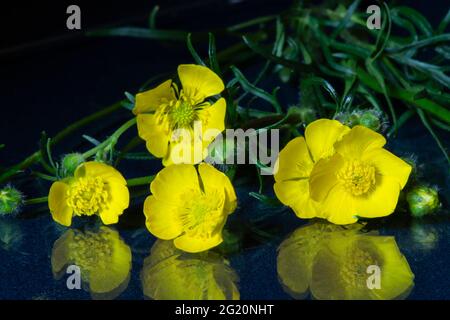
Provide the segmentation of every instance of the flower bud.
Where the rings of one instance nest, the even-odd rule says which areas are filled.
[[[410,211],[413,217],[417,217],[419,218],[432,213],[436,211],[440,207],[440,203],[438,193],[436,188],[421,185],[413,188],[408,192],[406,196]]]
[[[0,216],[5,216],[10,214],[14,214],[18,212],[23,203],[23,194],[15,188],[10,186],[6,186],[0,190]]]
[[[76,169],[81,163],[85,162],[85,160],[82,154],[78,153],[71,153],[66,155],[65,155],[62,160],[62,170],[63,176],[69,176],[73,175]]]
[[[317,119],[317,116],[315,110],[311,108],[307,107],[303,107],[291,106],[288,110],[288,114],[298,116],[298,117],[302,123],[306,125],[312,122]]]
[[[363,111],[359,118],[359,124],[375,131],[379,131],[381,128],[381,123],[380,116],[379,112],[373,110]]]

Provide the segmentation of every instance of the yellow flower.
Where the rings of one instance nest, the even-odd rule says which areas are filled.
[[[386,236],[379,236],[373,232],[364,234],[360,232],[361,225],[355,224],[346,227],[334,225],[326,222],[318,222],[299,228],[280,245],[277,260],[277,269],[280,281],[285,291],[295,298],[304,298],[310,293],[314,299],[327,300],[333,299],[344,300],[357,300],[361,299],[370,300],[384,300],[406,298],[414,284],[414,276],[405,257],[400,252],[394,237]]]
[[[238,278],[235,272],[229,265],[228,261],[216,253],[210,252],[198,254],[188,253],[183,252],[175,248],[172,241],[157,240],[151,250],[150,256],[145,259],[141,277],[142,285],[145,296],[157,300],[238,300],[240,296],[237,286]]]
[[[236,209],[236,197],[234,189],[228,177],[207,163],[200,163],[197,171],[194,165],[180,164],[167,167],[160,171],[152,182],[150,187],[152,195],[147,198],[144,204],[144,213],[146,217],[146,225],[149,231],[158,238],[166,240],[174,239],[174,245],[179,249],[189,252],[198,252],[207,250],[218,245],[222,242],[222,229],[229,215]]]
[[[276,165],[277,171],[274,177],[276,182],[274,185],[274,190],[277,197],[282,203],[292,208],[298,217],[303,218],[324,217],[319,203],[311,199],[309,189],[309,178],[315,164],[321,159],[331,156],[334,152],[333,144],[351,130],[336,120],[321,119],[313,122],[306,127],[305,133],[305,137],[298,137],[290,141],[281,151],[278,157]]]
[[[153,89],[137,94],[133,112],[137,117],[137,123],[139,136],[146,141],[146,146],[150,153],[159,158],[163,158],[163,164],[167,166],[174,163],[182,163],[193,164],[201,162],[207,155],[207,147],[214,138],[225,129],[224,123],[226,107],[225,99],[221,98],[212,104],[207,98],[217,95],[224,90],[224,85],[221,79],[212,71],[206,67],[197,65],[179,65],[178,74],[182,87],[181,91],[170,79]],[[185,155],[185,150],[191,151]],[[190,137],[184,137],[187,133]],[[197,127],[201,123],[201,128]]]
[[[66,275],[66,266],[73,265],[79,267],[81,279],[83,283],[89,290],[93,298],[104,299],[111,299],[117,297],[127,287],[130,274],[132,257],[130,248],[120,238],[118,232],[102,225],[97,232],[89,231],[83,232],[71,229],[67,231],[54,243],[51,258],[52,271],[57,279]]]
[[[126,186],[126,181],[123,177],[117,170],[110,166],[102,163],[92,161],[81,164],[76,170],[73,177],[67,178],[63,180],[54,182],[51,187],[49,192],[48,201],[50,211],[54,220],[59,223],[66,226],[70,226],[74,215],[78,216],[85,215],[90,216],[95,214],[99,216],[104,224],[112,224],[118,222],[118,218],[129,205],[129,192]]]
[[[337,224],[348,224],[356,222],[359,217],[371,218],[385,216],[391,214],[396,208],[400,190],[405,186],[411,171],[411,166],[383,148],[386,142],[384,137],[372,130],[362,126],[355,126],[341,140],[334,144],[335,154],[329,158],[320,160],[314,167],[310,177],[310,194],[313,199],[322,203],[322,209],[328,220]]]

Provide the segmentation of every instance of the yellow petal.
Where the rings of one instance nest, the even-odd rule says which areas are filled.
[[[192,237],[186,234],[179,237],[174,240],[174,245],[179,249],[187,252],[194,253],[205,251],[214,247],[218,245],[223,241],[221,233],[218,232],[207,238],[196,237]]]
[[[306,127],[305,131],[305,135],[306,143],[311,153],[314,163],[321,159],[333,155],[334,151],[333,145],[338,141],[346,134],[350,131],[350,128],[341,124],[339,121],[326,119],[320,119],[311,123]]]
[[[106,210],[102,210],[99,215],[105,225],[114,224],[118,222],[119,217],[123,212],[129,205],[129,192],[128,188],[124,185],[116,182],[108,183],[108,192],[110,197],[108,200],[108,207]]]
[[[310,198],[309,189],[309,184],[308,179],[304,179],[300,180],[293,180],[277,182],[274,185],[274,190],[277,197],[284,205],[291,207],[299,218],[307,218],[320,217],[322,214],[319,203],[316,202]]]
[[[386,144],[386,139],[380,134],[374,131],[363,126],[358,125],[352,128],[350,132],[343,137],[340,141],[335,144],[335,150],[339,153],[346,158],[354,159],[358,159],[362,157],[364,153],[374,149],[381,148]]]
[[[59,238],[54,242],[51,255],[51,261],[52,271],[56,279],[60,277],[61,272],[66,271],[62,269],[67,265],[72,261],[69,261],[70,255],[69,247],[70,243],[74,241],[73,236],[74,238],[74,231],[71,229],[69,229]]]
[[[144,92],[138,93],[135,100],[135,106],[132,112],[136,115],[142,113],[146,113],[154,111],[163,103],[166,103],[171,100],[175,99],[171,86],[172,80],[167,80],[155,88]]]
[[[167,203],[177,205],[179,204],[179,196],[190,190],[194,192],[199,192],[200,190],[197,171],[193,165],[183,164],[179,164],[166,167],[160,171],[150,185],[151,193],[159,200],[165,201]]]
[[[183,91],[186,95],[197,103],[203,102],[208,97],[221,93],[224,89],[223,81],[210,69],[204,66],[189,64],[178,66],[178,74],[182,85]]]
[[[207,137],[208,142],[210,142],[215,138],[215,134],[211,135],[205,134],[207,130],[214,130],[214,132],[222,132],[225,128],[225,120],[226,106],[226,102],[224,98],[220,98],[220,99],[210,106],[204,108],[198,112],[199,119],[202,121],[202,127],[204,140]]]
[[[205,163],[200,163],[198,169],[199,173],[202,181],[205,193],[211,193],[218,189],[221,190],[222,188],[225,192],[224,211],[228,214],[232,213],[235,209],[237,205],[237,199],[234,188],[229,179],[225,174],[216,169],[212,165]]]
[[[111,166],[100,162],[90,161],[81,164],[75,171],[75,178],[84,177],[100,177],[104,180],[126,185],[126,181],[120,172]]]
[[[396,179],[386,176],[377,175],[376,180],[376,184],[371,192],[366,195],[355,197],[354,196],[355,210],[356,215],[369,218],[380,217],[386,216],[394,212],[397,204],[400,190],[400,185]]]
[[[144,213],[146,217],[146,227],[152,234],[161,239],[167,240],[174,239],[182,233],[182,225],[177,207],[168,203],[163,199],[158,199],[154,196],[150,196],[146,198],[144,205]]]
[[[313,163],[304,138],[302,137],[297,137],[292,140],[280,151],[275,168],[277,168],[276,172],[274,176],[276,182],[285,180],[305,178],[309,177],[310,174],[313,167]]]
[[[338,154],[334,154],[331,158],[323,159],[316,163],[313,169],[309,180],[310,192],[311,197],[316,201],[322,201],[325,199],[329,192],[338,182],[336,174],[342,167],[346,161]]]
[[[146,146],[149,152],[155,156],[159,158],[163,158],[167,154],[170,135],[164,131],[163,127],[156,122],[156,117],[151,114],[139,114],[137,117],[137,126],[139,135],[142,139],[146,141]]]
[[[50,211],[54,220],[59,223],[65,226],[70,226],[72,221],[73,211],[67,204],[67,191],[69,186],[65,182],[59,181],[55,181],[52,185],[49,192],[48,199],[48,203]]]
[[[337,184],[330,189],[326,198],[322,203],[323,212],[327,220],[333,223],[341,225],[356,223],[357,219],[357,211],[355,205],[354,197],[347,192],[341,184]]]
[[[96,294],[110,294],[123,286],[123,284],[127,282],[131,271],[131,262],[132,256],[130,247],[122,241],[117,231],[102,226],[101,230],[102,236],[108,239],[108,243],[111,253],[108,263],[104,264],[99,263],[97,267],[90,272],[89,277],[89,285],[91,293]]]
[[[402,190],[407,182],[412,169],[411,166],[404,161],[388,151],[384,149],[378,149],[378,148],[363,154],[362,160],[372,164],[381,175],[390,177],[398,181]]]

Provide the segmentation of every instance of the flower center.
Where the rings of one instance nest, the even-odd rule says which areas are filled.
[[[83,273],[89,274],[90,271],[94,271],[99,269],[103,266],[107,267],[109,260],[108,258],[112,256],[113,251],[108,232],[101,231],[97,233],[88,231],[84,234],[79,232],[75,234],[74,241],[69,242],[69,257],[71,261],[82,269]]]
[[[372,265],[378,265],[377,259],[371,255],[368,251],[363,249],[356,246],[353,246],[347,250],[340,272],[341,280],[348,286],[354,288],[358,288],[363,289],[367,288],[367,279],[368,277],[367,268]]]
[[[97,213],[106,207],[109,194],[108,193],[104,181],[99,177],[81,177],[72,183],[68,191],[68,197],[67,204],[74,209],[75,214],[80,215],[92,215]]]
[[[206,238],[210,237],[223,222],[225,218],[223,211],[223,203],[219,194],[215,194],[207,195],[202,192],[195,191],[190,191],[181,196],[184,203],[184,209],[180,215],[183,226],[183,231],[190,236],[197,237]]]
[[[353,160],[346,163],[343,169],[340,170],[337,175],[338,179],[343,183],[345,189],[353,195],[358,196],[365,194],[374,186],[376,181],[375,172],[375,168],[370,165],[357,160]]]
[[[169,114],[170,121],[173,129],[180,128],[190,128],[196,117],[195,110],[193,106],[186,100],[180,99],[175,102]]]

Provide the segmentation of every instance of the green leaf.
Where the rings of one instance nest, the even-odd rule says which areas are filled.
[[[101,142],[94,138],[88,135],[82,135],[83,138],[88,141],[95,146],[98,146]]]
[[[234,66],[230,66],[237,80],[241,85],[244,90],[270,103],[275,109],[278,113],[282,113],[282,110],[280,105],[277,99],[274,95],[270,94],[262,89],[255,86],[246,79],[246,78],[238,68]]]
[[[187,36],[187,45],[188,49],[193,57],[195,62],[199,65],[206,66],[205,62],[204,62],[198,54],[194,47],[193,47],[191,39],[191,34],[190,32]]]
[[[336,27],[331,36],[332,39],[334,39],[340,34],[342,30],[348,27],[351,22],[351,19],[359,5],[361,0],[355,0],[348,8],[348,9],[344,17],[340,22],[338,26]]]
[[[424,125],[428,130],[436,142],[438,146],[441,150],[445,157],[448,163],[450,164],[450,158],[448,153],[442,143],[439,137],[438,137],[429,123],[427,118],[425,114],[422,109],[417,109],[417,113],[418,113],[420,117],[422,122]]]
[[[389,40],[390,35],[391,31],[392,23],[390,14],[390,10],[388,6],[385,2],[383,2],[384,10],[385,8],[386,17],[383,21],[383,26],[378,35],[375,48],[370,57],[374,62],[377,58],[378,58],[385,48]]]
[[[249,192],[249,195],[254,198],[266,205],[272,207],[282,206],[281,202],[276,198],[272,197],[269,197],[263,194],[254,192]]]
[[[222,74],[217,58],[216,50],[215,39],[214,35],[211,33],[209,33],[209,42],[208,53],[210,66],[213,71],[218,75],[221,76]]]
[[[417,49],[442,43],[443,42],[449,42],[450,40],[450,34],[446,33],[448,34],[443,34],[435,36],[430,37],[425,39],[413,42],[407,45],[396,48],[389,48],[385,50],[390,54],[396,54],[404,52],[413,49]]]
[[[318,85],[324,89],[330,96],[334,101],[336,105],[336,110],[338,110],[340,105],[340,103],[338,95],[333,87],[329,82],[322,78],[318,77],[310,77],[306,79],[305,80],[305,85],[311,84]]]
[[[157,5],[155,6],[154,6],[149,16],[149,25],[150,29],[156,29],[156,16],[159,10],[159,6]]]
[[[443,33],[447,27],[447,26],[450,22],[450,8],[449,10],[444,18],[440,23],[438,27],[437,32],[439,34]]]
[[[110,36],[114,37],[118,36],[123,37],[130,37],[135,38],[148,39],[176,41],[185,41],[188,33],[184,31],[172,30],[149,29],[145,28],[131,27],[120,27],[116,28],[102,29],[89,32],[86,33],[87,36],[93,36],[97,37],[102,36]]]
[[[428,37],[433,35],[433,29],[431,25],[425,17],[417,11],[409,7],[404,6],[400,6],[395,8],[399,14],[409,19],[412,23],[416,25],[418,29]]]

